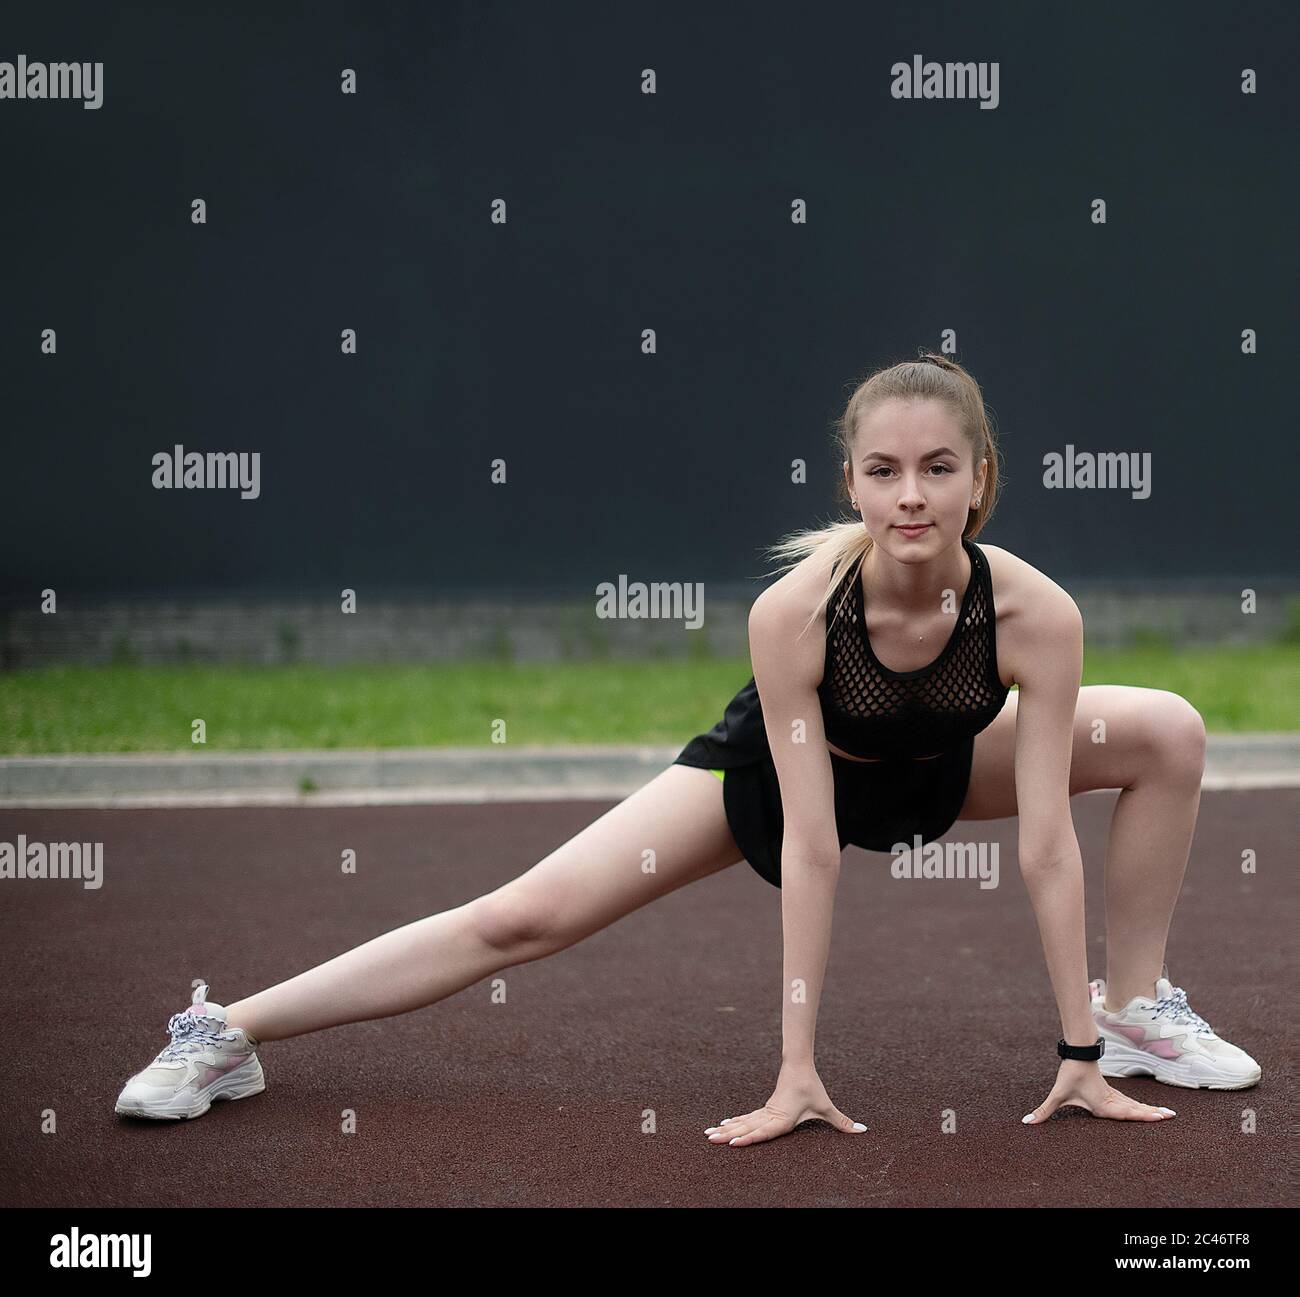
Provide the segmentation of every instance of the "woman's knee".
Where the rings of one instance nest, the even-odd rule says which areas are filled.
[[[1171,691],[1155,690],[1156,700],[1148,715],[1147,736],[1151,758],[1165,776],[1182,778],[1199,783],[1204,770],[1207,742],[1205,722],[1199,712],[1185,697]]]
[[[468,920],[475,935],[482,943],[514,962],[518,962],[560,949],[569,942],[566,936],[562,913],[557,905],[539,896],[535,889],[507,883],[504,887],[477,899],[468,906]]]

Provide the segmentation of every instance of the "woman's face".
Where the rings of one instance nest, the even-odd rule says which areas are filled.
[[[857,500],[862,520],[874,543],[904,562],[930,558],[949,545],[959,543],[968,519],[968,510],[983,491],[987,466],[982,460],[977,475],[972,469],[972,452],[951,408],[942,401],[923,399],[893,399],[879,405],[857,424],[853,460],[844,469],[851,497]]]

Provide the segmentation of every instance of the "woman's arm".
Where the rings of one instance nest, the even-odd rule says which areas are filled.
[[[1035,912],[1066,1043],[1091,1046],[1098,1039],[1088,996],[1082,862],[1069,805],[1069,775],[1083,652],[1082,618],[1072,599],[1040,573],[1032,599],[1028,599],[1010,666],[1019,685],[1014,771],[1018,806],[1020,869]],[[1173,1115],[1172,1110],[1141,1103],[1109,1087],[1097,1061],[1060,1060],[1055,1083],[1047,1098],[1021,1120],[1028,1124],[1042,1124],[1061,1106],[1079,1106],[1099,1117],[1124,1120],[1159,1121]]]
[[[807,612],[787,590],[760,595],[749,617],[751,660],[781,794],[784,822],[781,875],[784,952],[783,1001],[783,1064],[812,1069],[815,1028],[828,953],[841,855],[835,817],[833,776],[817,690],[824,669],[825,642],[815,626],[805,631]]]
[[[818,1118],[849,1134],[867,1130],[833,1105],[813,1065],[814,1033],[830,939],[832,912],[841,856],[835,816],[833,777],[817,691],[824,665],[825,641],[814,625],[805,630],[810,608],[806,587],[777,584],[758,596],[749,618],[751,658],[782,800],[784,824],[781,870],[784,947],[783,1040],[782,1062],[774,1090],[763,1108],[726,1120],[705,1132],[711,1142],[742,1146],[777,1138],[807,1119]]]
[[[1093,1044],[1098,1036],[1089,1005],[1082,860],[1070,809],[1069,780],[1076,707],[1082,674],[1083,630],[1081,614],[1071,597],[1052,582],[1044,582],[1025,616],[1016,655],[1018,696],[1014,767],[1019,823],[1019,865],[1034,909],[1067,1044]]]

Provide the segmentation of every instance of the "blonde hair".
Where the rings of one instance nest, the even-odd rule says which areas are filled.
[[[881,403],[891,399],[934,399],[946,403],[956,414],[961,432],[972,448],[975,468],[983,457],[989,464],[979,507],[969,510],[963,538],[976,536],[995,506],[999,481],[999,457],[981,389],[969,372],[950,358],[922,351],[916,361],[906,361],[879,369],[858,384],[832,429],[839,462],[853,462],[853,443],[859,422]],[[821,615],[844,573],[866,555],[874,543],[860,519],[836,522],[791,533],[767,549],[772,558],[782,561],[770,576],[791,569],[808,556],[816,555],[828,568],[825,588],[808,626]],[[837,475],[836,496],[846,504],[850,500],[842,472]]]

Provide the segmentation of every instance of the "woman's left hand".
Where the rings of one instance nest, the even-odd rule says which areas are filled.
[[[1122,1094],[1108,1084],[1097,1063],[1063,1059],[1055,1085],[1046,1100],[1021,1120],[1025,1124],[1042,1124],[1061,1106],[1080,1106],[1096,1117],[1120,1120],[1143,1121],[1161,1121],[1177,1115],[1172,1109],[1144,1104]]]

